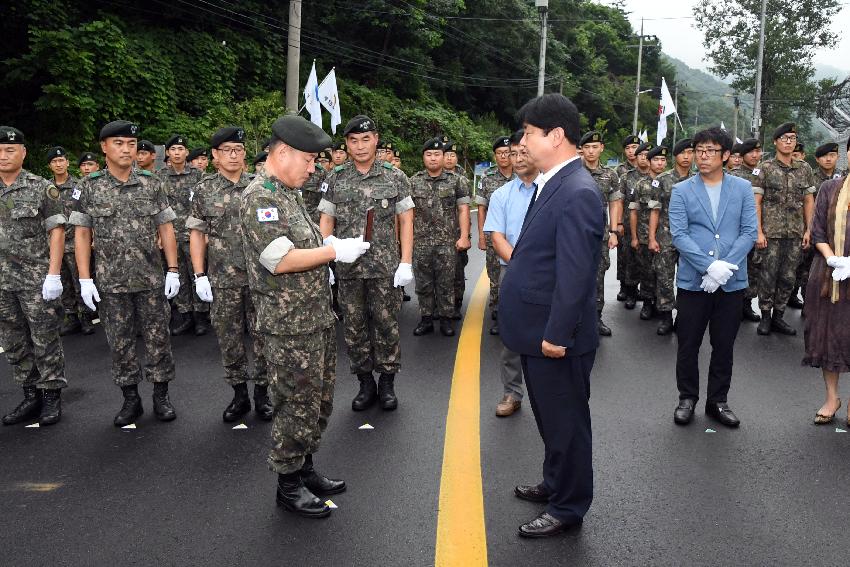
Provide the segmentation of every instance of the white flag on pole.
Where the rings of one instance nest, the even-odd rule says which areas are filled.
[[[310,116],[310,120],[315,124],[321,128],[322,124],[321,105],[319,99],[318,85],[316,69],[314,60],[313,65],[304,90],[305,106]]]
[[[720,129],[724,131],[726,131],[726,129],[725,125],[723,121],[721,121]]]
[[[659,119],[657,131],[657,144],[660,146],[667,134],[667,126],[666,117],[677,113],[674,101],[666,84],[666,80],[662,76],[661,94],[661,98],[659,106]]]
[[[640,140],[644,143],[648,141],[648,134],[646,129],[644,129],[638,136]]]
[[[321,104],[331,115],[331,128],[333,133],[336,133],[336,128],[341,122],[341,112],[337,84],[335,73],[335,69],[332,69],[328,75],[318,87],[319,100]]]
[[[741,144],[743,141],[741,139],[736,137],[736,142],[737,144]]]

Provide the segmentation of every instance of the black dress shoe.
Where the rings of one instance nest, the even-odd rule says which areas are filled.
[[[608,337],[612,336],[612,332],[610,328],[604,323],[600,317],[598,320],[598,335]]]
[[[16,408],[11,412],[3,417],[2,421],[4,425],[13,425],[39,416],[42,408],[42,392],[34,386],[23,386],[24,398]]]
[[[706,405],[706,414],[726,426],[731,427],[737,427],[740,425],[740,421],[735,415],[729,407],[727,403],[709,402]]]
[[[116,415],[114,419],[114,426],[121,427],[134,423],[144,412],[140,396],[136,385],[131,386],[123,386],[122,391],[124,398],[123,404],[121,409]]]
[[[61,420],[61,389],[45,389],[42,394],[43,403],[39,419],[39,424],[44,426],[56,424]]]
[[[537,485],[517,485],[515,488],[515,494],[518,498],[532,502],[543,503],[548,502],[551,495],[551,493],[542,483]]]
[[[268,395],[268,385],[263,385],[255,384],[253,396],[254,398],[254,409],[256,414],[264,421],[268,421],[272,420],[274,413],[274,409]]]
[[[689,398],[680,400],[678,405],[674,412],[674,422],[679,425],[687,425],[693,420],[694,410],[696,404],[696,400]]]
[[[499,335],[499,326],[498,322],[494,322],[492,326],[490,327],[489,332],[490,334],[495,336]]]
[[[533,520],[520,526],[518,532],[520,536],[530,538],[539,538],[548,537],[569,531],[575,530],[581,527],[583,520],[571,523],[563,522],[545,512]]]
[[[798,332],[786,322],[783,320],[784,313],[774,309],[773,315],[770,321],[770,329],[781,334],[789,336],[795,336]]]
[[[300,472],[301,477],[305,487],[317,496],[327,496],[344,492],[346,489],[346,483],[342,480],[336,480],[330,479],[315,471],[313,463],[312,455],[305,455],[305,462]]]
[[[361,373],[357,375],[360,385],[358,393],[352,401],[352,411],[362,411],[367,409],[373,405],[378,399],[377,388],[372,372],[367,373]]]
[[[152,398],[154,413],[157,419],[164,422],[173,421],[176,417],[176,413],[168,395],[168,382],[159,382],[154,384],[154,389]]]
[[[311,518],[322,518],[330,515],[331,509],[305,486],[299,471],[287,474],[279,474],[276,495],[277,504],[287,510],[301,516]]]
[[[414,329],[413,334],[416,336],[422,336],[428,334],[434,333],[434,326],[433,321],[431,317],[423,317],[417,327]]]
[[[440,327],[440,331],[442,335],[451,337],[455,335],[455,331],[452,324],[450,320],[445,319],[441,319],[439,327]]]
[[[234,395],[232,400],[223,412],[223,421],[229,423],[237,421],[251,411],[251,406],[250,399],[248,393],[247,384],[243,382],[244,383],[233,385]]]
[[[760,322],[763,318],[753,310],[749,300],[745,300],[742,313],[742,319],[747,321],[754,322]]]

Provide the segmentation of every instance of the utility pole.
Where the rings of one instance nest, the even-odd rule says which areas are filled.
[[[740,102],[739,98],[737,94],[735,94],[734,99],[734,109],[733,132],[736,139],[738,138],[738,120],[739,114]]]
[[[765,29],[766,21],[766,0],[762,0],[761,7],[760,30],[758,53],[757,61],[756,78],[752,127],[753,138],[760,139],[761,117],[762,77],[762,73],[764,57]]]
[[[675,147],[677,139],[677,130],[679,119],[678,114],[676,116],[676,120],[674,120],[674,128],[672,146]],[[674,88],[674,104],[678,113],[678,81]]]
[[[638,114],[639,108],[640,84],[641,79],[642,57],[642,53],[644,34],[644,21],[642,17],[641,22],[641,26],[638,49],[639,49],[636,80],[635,97],[635,102],[633,122],[633,134],[637,135]]]
[[[547,31],[548,7],[548,0],[534,0],[541,18],[541,36],[539,60],[538,88],[536,96],[541,96],[544,94],[545,74]]]
[[[301,30],[301,0],[290,0],[289,4],[287,65],[286,78],[285,107],[288,114],[298,114],[299,89],[300,40]]]

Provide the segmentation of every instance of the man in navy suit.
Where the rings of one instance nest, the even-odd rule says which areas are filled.
[[[545,449],[542,483],[534,485],[520,485],[515,488],[516,497],[548,505],[537,518],[519,527],[519,535],[526,537],[545,537],[579,527],[591,503],[593,492],[589,379],[598,345],[596,302],[596,274],[600,256],[599,244],[605,231],[605,206],[599,189],[577,155],[577,145],[580,139],[579,114],[574,104],[561,94],[547,94],[531,100],[518,113],[525,130],[521,144],[526,146],[529,157],[541,173],[536,181],[537,187],[501,286],[499,305],[501,335],[506,348],[520,354],[530,402]]]

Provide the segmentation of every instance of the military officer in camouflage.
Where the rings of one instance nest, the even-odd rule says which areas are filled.
[[[459,163],[458,144],[454,142],[447,136],[443,136],[441,140],[444,146],[444,170],[463,176],[466,176],[466,171]]]
[[[331,154],[331,160],[334,167],[344,164],[349,158],[348,153],[348,149],[345,141],[340,141],[333,144]]]
[[[245,131],[237,127],[225,127],[216,131],[211,138],[212,153],[219,165],[218,173],[205,176],[195,188],[190,211],[186,224],[190,232],[190,246],[194,275],[195,292],[201,300],[211,303],[212,324],[218,339],[226,381],[234,390],[234,397],[223,413],[223,421],[236,422],[251,410],[247,381],[254,379],[254,405],[256,413],[265,421],[271,420],[273,411],[268,395],[268,381],[266,364],[262,350],[262,338],[256,327],[256,310],[250,294],[244,254],[242,247],[242,228],[240,221],[241,194],[251,180],[249,175],[243,171],[245,148]],[[245,328],[249,330],[254,357],[255,371],[252,377],[249,372],[244,336]]]
[[[510,136],[500,136],[495,139],[492,147],[495,166],[488,169],[480,181],[475,197],[475,201],[477,205],[478,239],[478,249],[486,251],[486,267],[490,285],[489,305],[493,322],[489,332],[493,335],[498,335],[498,293],[501,269],[498,257],[493,248],[490,236],[483,231],[483,227],[486,221],[487,208],[490,197],[495,190],[504,185],[515,177],[510,160]]]
[[[443,170],[443,146],[440,138],[433,138],[424,144],[422,150],[425,169],[410,177],[412,195],[417,208],[417,215],[414,230],[414,246],[413,263],[421,320],[413,332],[416,337],[434,332],[433,317],[440,317],[440,331],[445,336],[452,336],[456,333],[451,321],[454,310],[454,275],[456,271],[456,253],[461,250],[468,250],[471,246],[469,235],[469,194],[466,178]]]
[[[319,152],[317,156],[316,162],[317,169],[322,168],[320,169],[326,173],[332,169],[331,164],[331,148],[327,148]]]
[[[157,155],[155,147],[153,143],[147,140],[139,140],[137,147],[136,167],[140,170],[145,170],[153,173],[155,169],[155,163]]]
[[[810,247],[810,229],[814,208],[814,176],[810,166],[805,162],[793,159],[791,155],[797,142],[797,126],[789,121],[779,126],[772,135],[777,156],[761,163],[754,188],[759,229],[756,245],[760,255],[759,305],[762,319],[756,332],[761,335],[767,335],[774,331],[787,335],[796,335],[796,330],[784,321],[784,311],[795,285],[796,273],[801,257],[802,251]]]
[[[345,491],[344,481],[328,479],[314,470],[313,459],[332,411],[336,363],[335,316],[332,310],[328,262],[335,260],[340,264],[354,262],[370,248],[362,237],[330,239],[330,245],[324,245],[320,229],[312,222],[298,190],[313,170],[315,154],[330,143],[330,138],[317,126],[301,117],[291,115],[277,119],[272,126],[273,138],[264,172],[253,179],[243,193],[240,211],[243,243],[250,291],[257,310],[257,327],[263,338],[274,409],[272,429],[273,445],[268,458],[269,467],[278,474],[277,502],[287,510],[308,517],[326,517],[331,511],[321,497]]]
[[[400,170],[401,170],[401,153],[399,149],[394,149],[392,157],[391,162],[393,166]]]
[[[640,145],[635,151],[635,167],[627,171],[624,176],[620,177],[620,191],[623,195],[624,209],[629,209],[629,214],[624,214],[624,237],[620,240],[628,240],[629,244],[623,254],[623,287],[625,295],[625,308],[630,310],[635,308],[638,298],[638,287],[640,283],[640,271],[635,249],[631,246],[632,240],[630,204],[636,197],[638,185],[642,179],[649,178],[649,165],[648,153],[654,146],[648,142]],[[620,261],[620,256],[618,256],[618,264]]]
[[[652,268],[655,278],[656,299],[655,305],[661,320],[657,329],[657,334],[663,336],[671,334],[674,326],[672,312],[675,307],[675,275],[679,257],[678,252],[673,246],[669,223],[669,204],[673,189],[676,184],[693,176],[691,169],[694,159],[694,145],[692,139],[684,139],[676,143],[673,150],[674,168],[661,174],[656,177],[657,185],[653,185],[647,205],[650,210],[648,245],[649,250],[652,255]]]
[[[742,161],[740,166],[728,173],[747,180],[753,185],[755,191],[758,175],[757,165],[761,161],[762,153],[762,146],[760,141],[754,138],[750,138],[743,141],[741,145]],[[758,298],[759,269],[761,256],[755,245],[748,255],[748,287],[745,292],[742,318],[747,321],[756,322],[761,321],[761,316],[752,309],[752,301]],[[757,207],[757,214],[761,216],[761,211]],[[759,197],[754,194],[755,199]]]
[[[254,174],[259,175],[263,173],[268,154],[266,151],[262,151],[255,156],[252,164],[254,167]]]
[[[607,232],[603,237],[601,257],[597,273],[597,297],[598,331],[601,336],[612,336],[612,330],[602,321],[602,312],[604,308],[604,282],[605,274],[610,266],[610,250],[617,248],[619,236],[615,227],[619,224],[623,214],[623,196],[620,190],[619,180],[614,170],[600,164],[600,158],[605,148],[601,133],[597,131],[592,131],[585,134],[581,139],[579,145],[582,149],[582,157],[584,165],[594,179],[608,205],[608,214],[609,224]]]
[[[741,165],[742,161],[742,150],[743,148],[741,143],[735,143],[732,148],[730,156],[725,165],[726,171],[731,173],[732,170],[737,169]]]
[[[376,160],[376,149],[379,137],[376,123],[369,116],[359,115],[351,119],[344,128],[346,143],[351,160],[333,169],[324,182],[324,196],[319,206],[321,214],[321,232],[325,238],[350,238],[365,235],[367,210],[375,210],[370,251],[355,263],[336,266],[338,301],[344,315],[343,328],[350,361],[350,369],[360,382],[360,390],[352,402],[352,410],[363,411],[379,400],[382,410],[393,410],[399,405],[394,389],[394,378],[400,367],[400,340],[398,319],[402,301],[402,287],[411,283],[412,279],[414,201],[411,197],[410,183],[406,176],[390,164]],[[373,371],[379,373],[379,381],[376,387]]]
[[[61,391],[66,385],[63,349],[58,333],[57,299],[62,295],[63,288],[60,274],[64,244],[65,217],[59,189],[52,183],[22,168],[26,153],[24,133],[14,127],[0,126],[0,246],[0,344],[11,367],[15,383],[22,387],[24,398],[16,408],[2,418],[3,425],[11,425],[37,418],[40,425],[53,425],[61,419]]]
[[[465,293],[465,268],[468,264],[468,250],[462,250],[457,252],[457,259],[454,284],[455,294],[454,299],[455,311],[452,320],[461,320],[461,309],[463,300]],[[458,163],[458,148],[456,143],[451,141],[446,135],[441,140],[443,144],[444,154],[444,158],[443,167],[445,171],[465,177],[465,170]],[[471,225],[468,229],[471,234]]]
[[[90,152],[85,152],[78,158],[78,167],[80,170],[82,177],[89,175],[94,172],[100,170],[100,166],[95,155]]]
[[[181,280],[184,284],[173,302],[173,321],[171,327],[171,334],[177,336],[185,333],[194,327],[195,335],[205,335],[209,328],[209,305],[198,298],[192,291],[192,286],[188,285],[192,277],[192,269],[189,247],[189,231],[185,225],[190,209],[193,189],[201,179],[203,173],[188,164],[188,139],[182,135],[174,135],[165,144],[166,154],[169,158],[167,166],[157,174],[166,191],[168,202],[176,216],[173,223],[178,245],[178,262]]]
[[[200,147],[202,148],[196,148],[189,152],[186,161],[190,166],[200,172],[202,176],[207,172],[209,161],[206,148]]]
[[[100,302],[98,310],[111,351],[113,380],[122,390],[124,402],[114,420],[115,426],[122,427],[135,422],[144,412],[137,386],[144,378],[153,383],[153,404],[155,416],[161,421],[172,421],[177,416],[168,394],[168,383],[174,379],[175,369],[168,330],[169,309],[167,300],[175,297],[180,286],[179,269],[177,265],[177,246],[172,223],[176,215],[169,205],[163,182],[148,171],[133,171],[139,127],[131,122],[120,120],[105,125],[100,132],[101,148],[106,158],[107,169],[90,175],[81,182],[78,206],[68,221],[75,226],[75,250],[82,300],[93,311],[96,302]],[[137,330],[141,333],[145,351],[144,373],[136,354]],[[96,288],[90,269],[93,244],[96,258]],[[167,269],[163,285],[163,254]]]
[[[792,160],[800,161],[804,161],[806,156],[805,149],[805,144],[799,141],[795,145],[793,152],[792,150],[791,155]]]
[[[626,287],[626,270],[631,250],[629,240],[625,231],[625,223],[628,222],[628,215],[626,214],[620,224],[611,228],[617,231],[618,236],[617,257],[617,278],[620,283],[620,288],[617,295],[617,301],[625,301],[627,298]],[[620,192],[623,192],[623,184],[628,173],[636,168],[636,159],[635,152],[641,143],[640,139],[636,136],[630,135],[623,140],[623,155],[626,160],[615,168],[615,172],[621,184]],[[624,203],[625,208],[626,193],[623,193]]]

